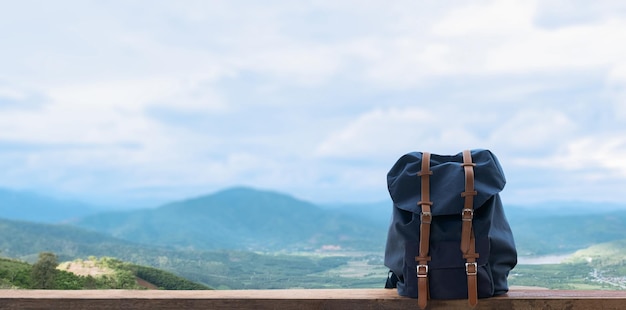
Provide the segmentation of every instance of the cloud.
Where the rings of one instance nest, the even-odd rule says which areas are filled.
[[[588,24],[601,22],[609,19],[622,18],[625,11],[626,13],[626,6],[623,1],[615,0],[600,1],[594,2],[559,0],[554,0],[552,1],[538,1],[535,22],[543,27],[550,28],[555,28],[578,24]]]
[[[626,184],[626,172],[624,159],[626,154],[626,140],[621,136],[612,135],[608,137],[586,136],[565,141],[559,151],[543,157],[519,157],[509,161],[510,166],[506,197],[513,201],[528,203],[565,200],[570,201],[621,202],[616,196]]]
[[[398,156],[405,153],[418,150],[449,151],[457,145],[473,145],[477,140],[469,130],[465,130],[471,121],[464,122],[463,117],[455,113],[445,114],[441,111],[435,111],[422,108],[394,108],[382,109],[378,108],[365,113],[357,117],[343,128],[332,134],[324,141],[318,145],[316,152],[318,156],[327,157],[350,158],[362,159],[367,158],[387,158],[391,156]]]
[[[572,171],[582,173],[585,178],[590,181],[595,181],[605,178],[626,178],[626,137],[612,135],[611,136],[602,138],[591,136],[582,137],[577,139],[573,139],[563,142],[562,149],[550,156],[539,161],[520,158],[515,162],[522,166],[537,166],[552,170],[561,170]]]
[[[25,93],[14,88],[10,88],[5,86],[1,87],[0,88],[0,100],[5,101],[21,101],[25,100],[27,96],[26,95]]]
[[[9,3],[0,11],[0,35],[3,39],[0,63],[0,162],[6,174],[0,175],[0,186],[31,188],[103,197],[169,197],[203,193],[239,183],[282,190],[317,200],[385,197],[383,176],[394,161],[405,152],[424,150],[444,154],[470,147],[490,148],[501,158],[517,200],[525,200],[524,192],[565,197],[568,189],[580,189],[570,179],[577,177],[615,188],[624,185],[623,163],[626,105],[626,47],[616,43],[625,41],[626,17],[621,2],[584,3],[504,0],[496,1],[415,2],[331,1],[258,3],[253,1],[101,2]],[[597,150],[586,171],[576,168],[586,149]]]
[[[493,48],[487,54],[486,68],[488,72],[504,73],[508,72],[553,71],[560,69],[571,70],[579,70],[591,68],[603,68],[623,64],[625,60],[622,55],[626,52],[626,47],[616,46],[615,43],[626,39],[626,35],[620,30],[626,27],[626,22],[621,20],[609,20],[600,24],[578,25],[552,30],[533,28],[527,34],[513,36],[517,39]]]
[[[509,118],[502,121],[501,125],[493,130],[489,138],[489,144],[496,145],[500,148],[505,149],[512,154],[517,153],[521,153],[523,157],[532,154],[545,154],[557,150],[561,143],[571,136],[575,134],[580,130],[573,120],[563,111],[547,107],[540,109],[520,109]]]
[[[626,61],[622,55],[626,54],[626,45],[615,44],[626,40],[626,34],[622,31],[626,26],[626,20],[610,13],[608,19],[595,19],[591,22],[567,24],[554,28],[545,28],[535,20],[542,7],[538,1],[506,1],[478,2],[454,7],[432,24],[383,37],[373,37],[352,43],[364,52],[354,54],[362,63],[365,73],[364,77],[373,84],[393,89],[406,89],[425,84],[429,79],[462,75],[471,76],[525,75],[540,73],[564,73],[604,70],[610,75],[614,67],[622,67]]]
[[[447,15],[433,25],[432,33],[439,36],[452,36],[457,37],[470,35],[480,39],[491,35],[502,36],[515,34],[531,28],[532,18],[535,13],[536,1],[501,0],[503,1],[486,1],[470,3],[469,5],[461,5],[449,10]]]
[[[11,113],[12,111],[23,110],[35,110],[46,103],[46,98],[41,92],[32,90],[27,87],[21,87],[12,83],[5,82],[0,79],[0,111],[3,113]]]

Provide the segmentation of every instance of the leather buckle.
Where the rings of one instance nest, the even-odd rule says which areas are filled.
[[[465,263],[466,270],[466,274],[469,276],[472,275],[476,275],[477,273],[478,267],[476,262],[472,262],[474,263]],[[473,268],[470,268],[471,267]]]
[[[428,273],[428,265],[424,265],[420,264],[421,265],[417,265],[416,270],[418,279],[419,278],[426,278]]]
[[[432,216],[431,212],[422,212],[420,215],[420,217],[421,223],[430,224],[432,220]]]
[[[474,211],[473,209],[469,209],[465,208],[466,209],[463,209],[461,214],[462,216],[462,221],[472,221],[474,213]]]

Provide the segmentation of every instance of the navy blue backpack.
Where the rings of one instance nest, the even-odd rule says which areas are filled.
[[[390,270],[386,288],[397,287],[399,295],[418,299],[418,306],[426,308],[427,299],[468,299],[471,306],[475,306],[479,299],[508,293],[507,276],[517,263],[517,254],[511,229],[505,216],[499,194],[504,187],[506,182],[502,169],[495,155],[487,150],[470,150],[451,156],[414,152],[402,156],[387,174],[388,189],[393,202],[393,213],[385,251],[385,264]]]

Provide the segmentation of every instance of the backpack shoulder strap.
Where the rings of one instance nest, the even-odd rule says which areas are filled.
[[[471,152],[468,150],[463,151],[463,162],[462,166],[465,173],[465,191],[460,194],[465,198],[464,205],[462,212],[462,224],[461,249],[463,256],[466,260],[466,270],[468,286],[468,299],[470,306],[475,307],[478,301],[477,292],[477,274],[478,268],[476,260],[480,256],[475,251],[475,240],[472,225],[474,210],[474,196],[478,195],[474,187],[474,171],[475,163],[472,162]]]
[[[432,259],[429,255],[428,257],[429,251],[430,227],[432,219],[430,195],[430,177],[433,173],[430,169],[430,153],[426,152],[423,152],[421,170],[418,174],[421,178],[421,200],[417,203],[421,207],[420,222],[420,231],[419,256],[415,256],[415,261],[418,263],[416,269],[418,281],[418,306],[422,309],[426,308],[429,293],[428,284],[428,262]]]

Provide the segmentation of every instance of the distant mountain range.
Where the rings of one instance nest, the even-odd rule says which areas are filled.
[[[236,187],[199,197],[170,203],[156,208],[109,212],[105,212],[84,203],[62,201],[28,193],[0,190],[0,218],[42,222],[63,222],[126,242],[183,249],[211,250],[224,249],[266,251],[307,251],[325,248],[379,252],[383,251],[392,205],[391,201],[363,204],[317,205],[282,193],[243,187]],[[579,202],[553,202],[534,206],[505,206],[506,213],[513,230],[520,255],[537,255],[570,253],[597,243],[626,239],[626,205]]]
[[[168,204],[158,208],[118,212],[101,213],[85,217],[73,223],[77,226],[107,234],[122,239],[139,243],[193,249],[211,250],[216,249],[264,250],[313,250],[328,247],[357,250],[383,249],[386,228],[375,221],[331,210],[323,209],[311,203],[281,193],[238,187],[218,192],[214,194]]]
[[[392,202],[319,206],[282,193],[242,187],[235,187],[208,195],[167,204],[157,208],[110,212],[76,209],[49,202],[40,196],[35,199],[28,195],[15,195],[10,199],[0,197],[0,204],[9,201],[11,206],[0,205],[0,255],[34,261],[40,251],[55,252],[63,261],[92,256],[111,256],[127,261],[171,271],[188,279],[215,287],[236,288],[264,288],[319,287],[329,279],[326,273],[337,268],[350,268],[348,261],[384,269],[382,258]],[[514,233],[519,254],[525,256],[570,253],[606,242],[619,245],[626,239],[626,208],[616,205],[595,204],[585,203],[582,209],[575,204],[553,204],[529,207],[506,206],[505,210]],[[334,287],[346,287],[378,285],[378,274],[371,280],[337,277],[332,279]],[[43,222],[49,221],[44,214],[54,214],[57,221],[65,224],[36,223],[31,221],[1,219],[7,215],[29,219],[36,218]],[[20,197],[38,204],[31,204],[18,211]],[[298,253],[310,253],[304,257]]]
[[[77,219],[81,217],[99,212],[101,209],[85,203],[74,201],[56,199],[35,193],[4,189],[0,188],[0,218],[30,221],[34,222],[51,223],[57,223]]]

